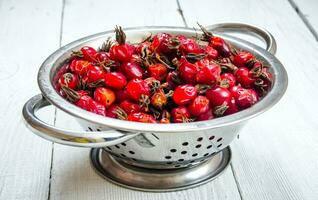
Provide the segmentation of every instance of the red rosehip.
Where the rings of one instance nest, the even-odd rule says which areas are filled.
[[[212,47],[211,46],[207,46],[205,49],[205,53],[207,54],[208,58],[209,59],[216,60],[218,57],[218,51]]]
[[[225,73],[221,75],[220,78],[220,86],[224,88],[230,88],[234,86],[235,86],[236,82],[236,80],[235,76],[231,73]]]
[[[127,92],[131,99],[132,99],[138,102],[141,98],[143,96],[150,96],[150,88],[146,81],[139,79],[134,79],[130,81],[129,81],[126,87]]]
[[[142,109],[140,105],[133,103],[127,100],[125,100],[121,102],[119,106],[128,114],[136,112],[138,112],[142,111]]]
[[[81,96],[80,98],[75,104],[80,107],[88,111],[93,112],[97,114],[105,116],[106,114],[106,110],[105,106],[98,102],[93,100],[90,96]]]
[[[164,80],[166,78],[168,71],[166,67],[165,65],[164,67],[164,65],[160,63],[155,63],[157,64],[152,64],[148,67],[149,75],[160,81]]]
[[[218,55],[219,54],[223,57],[229,57],[231,54],[231,52],[229,44],[226,43],[228,42],[225,42],[222,38],[218,37],[215,37],[215,36],[211,38],[209,45],[211,46],[218,51]]]
[[[151,50],[160,53],[168,53],[172,50],[169,47],[170,40],[172,36],[170,34],[164,33],[157,33],[153,38],[152,42],[150,46]]]
[[[179,41],[179,49],[181,53],[185,54],[192,53],[197,54],[201,53],[201,49],[199,45],[195,42],[195,40],[188,38],[187,38],[182,35],[177,36],[177,37]]]
[[[91,66],[93,65],[88,61],[83,60],[79,59],[73,59],[70,65],[70,70],[75,73],[79,75],[85,75],[87,71],[87,69],[90,65]]]
[[[130,80],[136,78],[140,78],[140,80],[143,76],[143,70],[137,63],[127,62],[125,63],[123,63],[120,68],[121,68],[122,72],[126,75],[127,79]]]
[[[236,78],[236,81],[241,84],[244,88],[251,88],[254,84],[255,80],[251,75],[249,72],[249,69],[245,67],[241,67],[237,69],[234,74]]]
[[[206,91],[206,96],[209,100],[212,107],[220,106],[226,104],[224,105],[228,105],[230,101],[232,96],[231,97],[231,92],[225,88],[224,88],[217,86]]]
[[[87,67],[87,74],[88,82],[95,82],[99,80],[102,80],[104,77],[105,73],[102,68],[97,66],[91,65]]]
[[[106,108],[110,106],[115,100],[115,93],[111,90],[107,88],[99,87],[95,89],[94,95],[94,99],[105,106]]]
[[[95,56],[97,62],[102,63],[104,63],[109,60],[109,53],[107,52],[98,52]]]
[[[228,105],[228,107],[224,113],[226,115],[232,114],[238,112],[239,110],[236,104],[235,98],[233,97],[232,97]]]
[[[181,63],[177,70],[178,70],[179,74],[179,77],[185,82],[191,84],[195,84],[196,82],[196,75],[198,71],[197,66],[189,62],[184,59],[182,59]]]
[[[174,92],[172,97],[174,102],[179,105],[185,105],[191,102],[197,95],[197,90],[194,86],[187,84],[183,85],[181,85],[176,88]]]
[[[116,102],[119,103],[125,100],[128,100],[130,97],[128,93],[127,94],[127,90],[123,89],[125,90],[116,90],[115,93],[116,98]]]
[[[87,46],[85,46],[81,48],[81,51],[83,55],[84,59],[91,62],[96,61],[96,57],[95,57],[97,52],[96,51],[94,48]]]
[[[207,110],[207,111],[203,113],[198,116],[197,116],[196,120],[198,121],[202,121],[209,120],[214,118],[213,111],[214,110],[211,109]]]
[[[104,77],[105,85],[112,88],[116,89],[120,89],[124,88],[127,83],[126,77],[121,73],[119,72],[109,72],[111,73],[106,73]]]
[[[182,83],[179,77],[177,72],[176,71],[172,71],[170,72],[169,72],[166,78],[166,81],[170,87],[171,88],[173,89],[174,88],[178,85]]]
[[[209,106],[209,99],[207,97],[203,96],[198,96],[189,104],[188,108],[190,113],[194,116],[198,116],[208,111],[210,107]]]
[[[137,112],[133,113],[130,113],[127,118],[128,121],[140,122],[147,123],[156,123],[156,121],[152,115],[141,112]]]
[[[235,65],[238,67],[246,67],[247,63],[252,60],[256,58],[254,56],[253,54],[249,52],[242,51],[240,52],[236,55],[234,56],[233,63]]]
[[[115,44],[110,48],[109,55],[111,59],[112,60],[120,62],[129,62],[131,60],[134,49],[131,45],[127,44]]]
[[[135,45],[135,49],[134,53],[140,55],[142,54],[142,50],[150,46],[152,44],[148,41],[146,41],[139,44],[137,44]]]
[[[213,63],[209,63],[209,64],[204,65],[198,72],[196,75],[196,81],[199,83],[212,85],[216,83],[219,80],[221,72],[221,67],[218,65]]]
[[[257,94],[254,90],[250,89],[243,89],[245,90],[241,91],[239,96],[235,100],[238,106],[242,109],[244,109],[250,107],[256,103],[257,103],[259,99]]]
[[[77,86],[79,81],[77,76],[71,73],[66,73],[62,75],[58,80],[59,87],[60,87],[64,86],[74,90]]]
[[[173,108],[171,112],[171,117],[174,123],[180,123],[189,122],[190,118],[190,114],[189,110],[185,107],[184,106],[180,106],[180,107]]]
[[[154,107],[158,109],[162,109],[167,103],[167,98],[163,90],[161,89],[160,89],[154,93],[151,98],[151,103]]]
[[[106,114],[106,116],[109,117],[113,118],[117,118],[117,111],[119,107],[118,105],[114,104],[113,104],[107,109]]]

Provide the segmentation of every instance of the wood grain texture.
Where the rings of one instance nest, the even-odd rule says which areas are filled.
[[[220,177],[216,180],[203,186],[194,189],[177,192],[163,193],[151,193],[141,192],[125,189],[107,182],[96,174],[90,166],[89,155],[89,149],[74,148],[55,144],[54,149],[51,189],[50,199],[119,199],[134,199],[138,200],[145,199],[200,199],[204,200],[213,199],[240,199],[239,194],[230,168]],[[63,42],[64,44],[80,37],[102,31],[112,29],[117,24],[124,26],[122,27],[132,26],[159,25],[184,26],[182,19],[177,11],[177,5],[175,1],[166,1],[120,1],[122,2],[114,1],[111,3],[103,1],[91,1],[79,4],[74,1],[66,1],[63,25]],[[57,126],[81,129],[73,119],[62,112],[57,112]],[[82,13],[88,13],[92,11],[95,14],[83,19]],[[81,25],[76,24],[79,20]],[[120,7],[120,12],[117,11]]]
[[[242,131],[240,139],[233,144],[233,168],[237,178],[243,199],[318,199],[318,150],[317,145],[318,137],[317,133],[318,123],[318,107],[314,106],[318,95],[316,88],[318,84],[317,73],[317,67],[318,47],[314,38],[291,6],[288,1],[278,1],[270,0],[254,1],[244,0],[237,2],[232,0],[218,1],[201,0],[195,4],[191,1],[185,0],[180,3],[189,26],[195,26],[197,21],[205,25],[229,21],[236,21],[254,24],[268,29],[276,38],[278,45],[277,56],[286,68],[289,76],[289,86],[287,92],[281,101],[271,110],[252,120]]]
[[[12,0],[10,1],[0,1],[0,83],[1,87],[0,102],[0,128],[1,132],[0,137],[0,199],[6,200],[17,199],[47,199],[48,195],[51,159],[51,143],[46,141],[41,138],[34,135],[25,126],[21,114],[23,103],[27,101],[30,97],[39,93],[36,81],[37,73],[38,68],[47,55],[58,47],[59,41],[59,33],[61,1],[42,1],[38,0],[22,1]],[[43,111],[40,117],[52,123],[54,118],[53,108]]]

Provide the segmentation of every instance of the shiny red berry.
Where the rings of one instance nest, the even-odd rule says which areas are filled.
[[[91,66],[93,65],[88,61],[83,60],[79,59],[73,59],[70,65],[70,70],[75,73],[79,75],[85,75],[87,71],[87,69],[90,65]]]
[[[218,65],[213,63],[209,63],[205,65],[201,67],[201,68],[196,75],[196,82],[199,83],[212,85],[216,83],[219,80],[221,72],[221,67]]]
[[[213,111],[214,110],[211,109],[207,110],[207,111],[203,113],[198,116],[197,116],[196,120],[199,121],[201,121],[210,120],[214,118]]]
[[[133,103],[127,100],[125,100],[121,102],[119,106],[128,114],[136,112],[138,112],[142,111],[142,109],[140,105],[135,103]]]
[[[158,90],[152,95],[151,100],[151,105],[152,105],[156,108],[161,110],[167,103],[167,101],[168,101],[166,96],[163,90],[161,89]]]
[[[189,122],[191,118],[190,118],[191,116],[189,111],[186,107],[182,106],[174,108],[171,111],[171,117],[173,122],[176,123],[180,123]]]
[[[126,77],[121,73],[119,72],[109,72],[111,73],[106,73],[104,77],[105,85],[112,88],[120,90],[121,89],[125,87],[127,83]]]
[[[197,54],[201,53],[201,49],[199,45],[193,39],[184,37],[185,36],[177,36],[177,37],[179,41],[179,49],[182,54],[187,54],[192,53]]]
[[[105,73],[102,68],[97,66],[91,65],[87,67],[87,73],[86,73],[88,80],[88,82],[95,82],[99,80],[102,80],[104,77]]]
[[[224,88],[217,86],[206,91],[206,96],[210,101],[211,106],[214,107],[224,105],[228,105],[231,100],[231,92],[225,88]]]
[[[113,104],[115,100],[115,93],[111,90],[107,88],[101,87],[99,87],[95,89],[94,94],[94,99],[105,106],[106,108]]]
[[[218,58],[218,51],[212,47],[210,46],[208,46],[204,49],[206,50],[204,50],[208,57],[208,59],[215,60]]]
[[[169,47],[170,40],[172,36],[170,34],[166,33],[157,33],[153,38],[152,42],[150,46],[151,50],[152,50],[159,53],[168,53],[172,50]]]
[[[77,87],[79,80],[77,76],[71,73],[66,73],[62,75],[58,80],[59,87],[60,87],[64,86],[74,90]]]
[[[102,63],[104,63],[108,61],[109,59],[109,53],[107,52],[98,52],[95,56],[97,62]]]
[[[151,64],[148,68],[149,75],[160,81],[164,80],[166,78],[168,71],[166,66],[160,63],[155,63],[157,64]]]
[[[254,90],[250,89],[244,89],[236,99],[235,99],[238,106],[242,109],[244,109],[250,107],[256,103],[257,103],[259,99],[257,94]]]
[[[85,46],[81,48],[81,51],[83,55],[84,59],[91,62],[96,61],[96,57],[95,57],[97,52],[96,51],[94,48],[87,46]]]
[[[140,122],[147,123],[156,123],[156,121],[154,117],[152,115],[141,112],[136,112],[134,113],[130,113],[127,118],[128,121]]]
[[[225,73],[221,75],[220,78],[220,86],[224,88],[230,88],[236,85],[236,80],[235,76],[231,73]]]
[[[234,65],[236,65],[238,67],[246,67],[247,63],[252,60],[256,58],[254,56],[253,54],[249,52],[242,51],[240,52],[236,55],[234,57],[233,61]]]
[[[129,62],[131,60],[133,52],[133,48],[129,46],[131,45],[125,44],[115,44],[117,45],[113,45],[110,49],[109,55],[112,60],[120,62]]]
[[[223,39],[219,37],[214,36],[214,37],[211,38],[210,43],[209,45],[211,46],[218,51],[219,54],[223,57],[229,57],[231,54],[231,52],[229,44],[227,44],[227,42]]]
[[[93,112],[97,114],[105,116],[106,114],[106,110],[105,106],[98,102],[94,100],[89,96],[81,96],[80,98],[75,104],[80,107],[88,111]]]
[[[255,80],[249,72],[249,69],[245,67],[241,67],[237,69],[234,74],[236,78],[236,81],[241,84],[244,88],[251,88],[254,84]]]
[[[136,100],[138,103],[142,96],[148,96],[149,98],[150,92],[150,88],[146,81],[145,81],[141,79],[134,79],[130,81],[129,81],[126,87],[127,92],[131,99]]]
[[[188,84],[177,86],[174,92],[172,97],[174,102],[179,105],[185,105],[191,102],[197,95],[197,90],[194,86]]]
[[[184,59],[183,59],[179,62],[181,62],[180,66],[178,67],[179,77],[185,82],[191,84],[195,84],[196,82],[196,76],[198,71],[197,66],[189,62]]]
[[[210,107],[209,104],[209,99],[207,97],[203,96],[198,96],[189,104],[188,108],[190,113],[194,116],[198,116],[208,111]]]
[[[232,114],[238,112],[239,110],[236,104],[235,98],[233,97],[232,97],[228,105],[228,107],[224,113],[226,115]]]
[[[142,68],[137,63],[127,62],[125,63],[123,63],[120,68],[122,69],[120,70],[124,73],[128,80],[134,79],[135,78],[139,78],[140,80],[143,76],[143,72],[144,73]]]

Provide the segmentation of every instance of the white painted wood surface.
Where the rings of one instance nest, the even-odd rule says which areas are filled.
[[[228,21],[238,21],[255,24],[267,28],[276,38],[278,45],[277,57],[281,60],[288,72],[289,78],[289,86],[286,94],[276,106],[266,113],[254,119],[242,130],[241,139],[233,144],[233,168],[244,199],[318,199],[318,150],[317,145],[318,137],[317,133],[318,123],[318,107],[314,106],[318,95],[318,91],[314,88],[318,87],[317,70],[318,47],[313,37],[291,6],[288,1],[271,1],[267,0],[257,1],[242,0],[239,4],[230,0],[214,2],[213,6],[200,7],[193,5],[191,1],[185,0],[181,5],[189,25],[195,25],[196,21],[206,24]],[[200,5],[208,5],[210,1],[200,1]],[[221,7],[225,9],[215,9]]]
[[[252,120],[242,131],[240,139],[233,143],[233,160],[232,167],[216,180],[205,185],[185,191],[165,193],[148,193],[133,191],[116,186],[100,178],[90,167],[88,154],[89,150],[50,143],[32,134],[25,127],[21,118],[22,105],[31,96],[37,94],[36,77],[37,70],[42,61],[59,46],[60,38],[63,45],[83,36],[113,28],[117,23],[123,26],[162,25],[185,26],[175,1],[164,0],[140,1],[78,1],[72,0],[46,1],[32,0],[25,2],[13,1],[0,1],[0,79],[1,91],[0,106],[0,127],[2,131],[0,135],[0,199],[153,199],[242,199],[246,200],[271,199],[300,199],[313,200],[318,199],[318,121],[318,110],[316,106],[318,80],[316,80],[318,51],[317,42],[297,14],[288,1],[263,0],[259,1],[242,0],[238,2],[233,0],[215,1],[204,0],[196,1],[184,0],[180,2],[186,22],[190,27],[195,26],[197,21],[205,25],[229,21],[237,21],[254,24],[267,28],[277,38],[278,48],[277,56],[285,66],[288,72],[290,81],[288,91],[279,104],[266,113]],[[62,112],[58,111],[56,117],[57,126],[72,128],[80,128],[74,120]],[[297,0],[297,5],[306,13],[307,7],[312,8],[318,6],[315,1],[306,0],[307,4]],[[53,109],[43,111],[42,117],[53,123],[54,116]],[[316,12],[311,12],[309,19],[315,28]],[[62,34],[60,32],[62,9],[63,13]]]
[[[317,38],[318,37],[317,32],[318,34],[318,5],[316,0],[292,0],[292,4],[293,2],[298,10],[299,10],[301,16],[302,15],[308,21],[310,26],[314,29],[314,35],[315,33]],[[317,39],[318,41],[318,38]]]
[[[45,2],[40,0],[24,1],[11,0],[13,1],[0,1],[0,84],[1,88],[0,99],[0,178],[0,199],[6,200],[17,199],[47,199],[49,184],[52,148],[51,143],[40,138],[31,133],[24,125],[21,114],[22,107],[25,101],[34,95],[39,93],[36,80],[38,68],[45,58],[54,50],[58,48],[59,40],[60,15],[61,5],[61,1],[49,1]],[[46,110],[42,118],[52,122],[54,118],[54,109]]]

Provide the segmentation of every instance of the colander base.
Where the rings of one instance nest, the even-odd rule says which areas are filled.
[[[108,153],[100,148],[91,149],[90,155],[92,167],[94,168],[97,173],[107,180],[120,186],[136,190],[155,192],[163,192],[181,190],[195,187],[217,178],[228,166],[231,160],[231,150],[229,146],[224,149],[206,161],[194,166],[177,169],[148,169],[139,167],[135,167],[122,162],[118,161]]]

